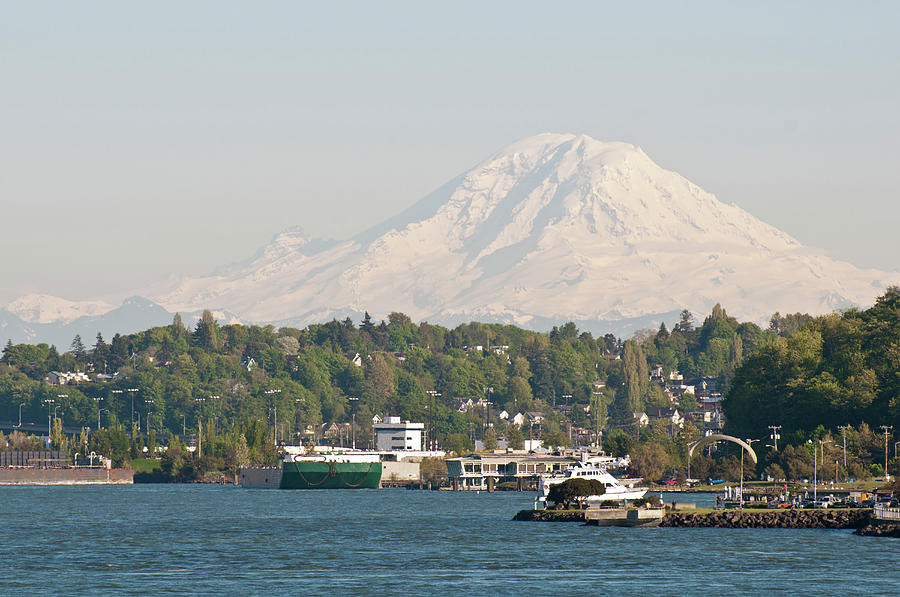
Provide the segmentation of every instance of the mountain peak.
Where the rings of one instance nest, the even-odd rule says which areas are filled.
[[[633,326],[655,326],[685,308],[700,314],[719,302],[738,318],[764,322],[774,311],[820,313],[853,304],[868,305],[886,285],[900,283],[900,274],[861,270],[805,249],[798,241],[732,204],[727,205],[682,176],[656,165],[641,148],[628,143],[600,141],[586,135],[544,133],[516,141],[469,169],[396,216],[345,242],[311,240],[298,228],[284,230],[252,258],[208,277],[185,280],[149,296],[170,311],[194,312],[205,308],[227,310],[246,322],[298,325],[370,312],[376,319],[400,310],[414,319],[449,325],[472,320],[509,323],[541,329],[570,320],[591,331],[621,333]]]

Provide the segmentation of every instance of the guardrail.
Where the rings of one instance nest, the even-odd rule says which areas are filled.
[[[900,508],[892,508],[882,505],[874,505],[874,515],[876,519],[883,520],[891,520],[900,521]]]

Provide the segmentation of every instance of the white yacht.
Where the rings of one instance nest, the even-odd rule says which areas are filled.
[[[632,500],[642,498],[647,491],[647,487],[630,487],[623,484],[598,463],[590,459],[584,462],[574,465],[562,473],[549,476],[543,476],[541,480],[542,490],[542,495],[538,498],[538,502],[546,502],[551,486],[575,478],[581,478],[601,481],[605,487],[605,493],[601,495],[588,496],[587,502]]]

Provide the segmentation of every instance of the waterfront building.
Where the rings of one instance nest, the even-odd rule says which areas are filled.
[[[448,476],[454,488],[464,490],[485,490],[489,488],[489,479],[493,479],[494,486],[504,482],[514,482],[520,488],[536,484],[542,475],[561,473],[576,464],[583,462],[589,458],[602,458],[601,465],[612,468],[627,465],[627,460],[601,456],[596,450],[567,450],[557,454],[539,454],[509,450],[498,450],[492,452],[478,453],[446,460]]]
[[[421,451],[423,444],[424,423],[413,423],[409,421],[401,421],[400,417],[388,416],[385,420],[374,424],[374,429],[376,437],[376,449],[380,451]]]

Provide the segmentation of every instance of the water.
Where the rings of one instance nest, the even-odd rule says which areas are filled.
[[[900,576],[896,569],[900,540],[856,537],[850,531],[754,529],[631,529],[586,527],[577,523],[531,523],[510,521],[517,510],[531,507],[534,493],[463,493],[396,490],[312,491],[247,490],[233,487],[190,485],[80,487],[0,487],[0,557],[4,570],[0,577],[0,594],[251,594],[360,595],[383,594],[489,594],[732,595],[783,594],[840,595],[897,595]],[[677,494],[676,499],[704,504],[710,495]]]

